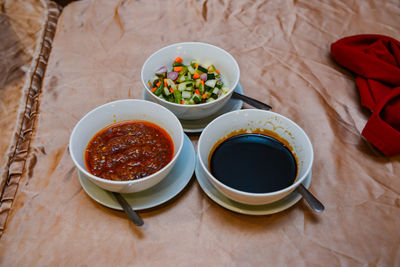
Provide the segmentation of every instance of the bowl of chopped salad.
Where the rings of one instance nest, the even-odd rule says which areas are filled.
[[[185,42],[170,45],[162,48],[151,55],[145,62],[142,68],[141,75],[142,82],[146,90],[152,101],[162,105],[172,111],[179,119],[190,120],[202,119],[215,113],[225,105],[230,98],[239,81],[240,73],[239,67],[235,59],[226,51],[216,46],[210,44],[198,42]]]

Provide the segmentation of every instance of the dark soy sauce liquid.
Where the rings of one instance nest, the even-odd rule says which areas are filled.
[[[210,168],[213,175],[222,183],[232,188],[242,191],[253,193],[266,193],[279,190],[289,186],[293,183],[297,173],[297,168],[296,159],[288,148],[281,142],[269,136],[258,134],[241,134],[229,138],[221,143],[215,150],[210,161]]]

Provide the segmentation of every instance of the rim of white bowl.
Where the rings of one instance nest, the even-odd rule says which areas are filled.
[[[95,108],[90,111],[79,120],[74,127],[73,131],[71,133],[69,141],[69,148],[71,157],[75,165],[82,172],[86,175],[95,180],[102,182],[107,182],[111,184],[133,184],[141,182],[150,179],[168,167],[175,162],[179,155],[182,149],[184,140],[184,135],[183,128],[181,124],[177,118],[171,111],[164,107],[156,103],[150,101],[138,99],[125,99],[121,100],[118,100],[106,103]],[[84,168],[79,164],[75,158],[71,144],[73,140],[72,139],[77,129],[77,127],[85,118],[89,116],[93,113],[106,106],[112,105],[118,103],[122,102],[143,102],[147,103],[151,105],[156,105],[162,108],[166,112],[171,114],[173,119],[178,123],[180,130],[180,144],[177,151],[174,156],[166,166],[154,173],[150,175],[143,177],[139,179],[126,181],[116,181],[103,178],[94,175],[90,173]],[[100,131],[104,128],[97,130]],[[85,151],[82,152],[85,153]]]
[[[260,197],[269,196],[273,196],[281,194],[285,192],[293,190],[299,186],[304,180],[310,172],[313,164],[314,156],[313,147],[311,142],[308,136],[302,128],[293,121],[286,117],[275,112],[257,109],[242,109],[244,110],[232,111],[224,114],[220,116],[215,119],[205,127],[199,138],[198,143],[198,155],[201,166],[206,172],[209,177],[210,177],[218,184],[222,187],[235,193],[241,194],[247,196]],[[215,124],[217,124],[219,120],[221,120],[233,113],[239,113],[245,112],[266,113],[270,113],[282,119],[286,120],[290,123],[301,132],[304,136],[306,140],[306,145],[310,147],[311,155],[310,163],[306,166],[306,170],[302,176],[297,178],[295,182],[289,186],[280,190],[275,191],[266,193],[254,193],[238,190],[234,188],[228,186],[219,181],[217,178],[212,175],[208,168],[203,161],[200,155],[202,150],[201,149],[201,144],[204,137],[204,133]]]
[[[196,106],[201,106],[203,107],[215,103],[219,102],[223,99],[231,95],[234,90],[237,86],[239,82],[240,78],[240,69],[238,64],[234,57],[230,53],[223,49],[214,45],[202,42],[181,42],[179,43],[175,43],[161,48],[153,53],[147,58],[142,67],[141,72],[141,79],[143,84],[145,88],[151,96],[155,97],[163,103],[169,104],[173,106],[187,108],[192,108]],[[228,92],[221,97],[211,102],[198,104],[194,105],[184,105],[171,102],[165,100],[158,97],[154,95],[148,87],[147,83],[144,79],[144,75],[143,71],[144,67],[150,60],[154,56],[161,51],[167,49],[171,47],[182,45],[188,45],[186,44],[193,45],[191,44],[202,45],[212,47],[220,51],[225,54],[232,59],[234,67],[237,69],[238,73],[237,77],[233,83],[230,87]]]

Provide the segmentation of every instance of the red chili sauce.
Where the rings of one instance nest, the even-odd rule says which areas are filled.
[[[173,141],[166,131],[160,127],[152,123],[143,121],[126,121],[111,125],[103,129],[94,136],[89,143],[86,149],[85,155],[86,165],[89,172],[94,175],[106,179],[120,181],[135,180],[147,176],[156,172],[168,164],[172,159],[174,152]]]

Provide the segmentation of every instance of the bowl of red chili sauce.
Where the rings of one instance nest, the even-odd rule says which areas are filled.
[[[71,157],[79,172],[100,187],[106,190],[123,193],[129,193],[143,191],[155,185],[165,178],[174,165],[182,149],[184,136],[183,129],[180,122],[172,112],[158,104],[149,101],[132,99],[111,102],[96,108],[84,116],[76,125],[71,134],[69,145]]]

